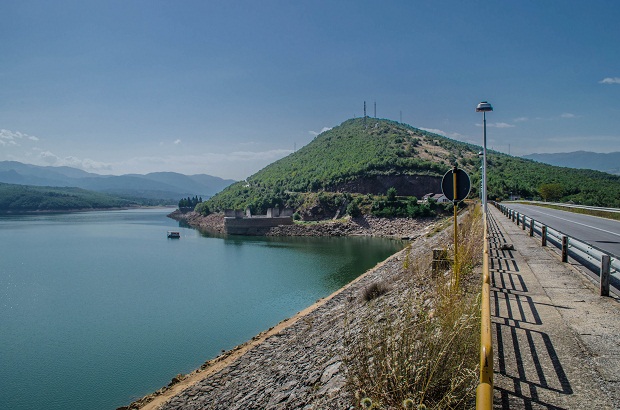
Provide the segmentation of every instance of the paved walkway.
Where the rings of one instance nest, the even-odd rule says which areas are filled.
[[[532,238],[493,207],[489,205],[489,218],[491,289],[491,308],[495,355],[494,366],[495,395],[494,408],[502,409],[620,409],[620,300],[598,296],[598,287],[574,264],[561,262],[559,251],[541,246],[539,238]]]

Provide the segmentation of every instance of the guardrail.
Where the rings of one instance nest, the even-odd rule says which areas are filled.
[[[481,332],[480,355],[480,380],[476,392],[476,410],[491,410],[493,406],[493,352],[491,326],[490,303],[490,284],[489,261],[489,250],[487,217],[486,213],[483,213],[483,224],[484,228],[483,233],[484,237],[483,246],[483,276],[481,298]]]
[[[542,246],[547,246],[547,242],[561,250],[562,262],[567,262],[569,256],[585,267],[599,277],[600,291],[600,296],[609,296],[611,282],[614,286],[613,293],[620,295],[620,258],[601,249],[572,237],[543,224],[524,214],[518,212],[504,205],[492,202],[501,212],[524,230],[528,229],[530,237],[536,235],[540,237]]]
[[[529,203],[545,205],[550,205],[563,207],[568,208],[573,208],[590,210],[607,212],[616,213],[620,213],[620,209],[616,208],[611,208],[591,206],[573,204],[561,203],[548,202],[538,201],[523,200],[514,202],[526,203]]]

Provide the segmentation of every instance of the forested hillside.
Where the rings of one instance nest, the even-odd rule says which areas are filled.
[[[481,161],[478,155],[481,147],[457,141],[393,121],[357,118],[349,120],[319,135],[309,144],[298,151],[270,165],[243,181],[233,184],[200,206],[198,210],[204,213],[230,208],[239,209],[250,207],[253,212],[262,212],[271,206],[286,206],[297,208],[307,202],[309,193],[326,192],[348,193],[350,197],[333,200],[336,202],[351,201],[350,194],[360,194],[385,196],[389,187],[395,187],[399,195],[422,197],[423,193],[441,192],[440,183],[442,175],[455,164],[469,172],[472,182],[472,197],[479,195]],[[488,152],[488,185],[489,199],[506,199],[512,194],[524,197],[574,202],[591,205],[620,207],[620,177],[594,171],[556,167],[499,153]]]
[[[511,193],[526,198],[565,202],[572,201],[579,204],[620,208],[620,176],[613,175],[598,171],[560,167],[535,162],[505,155],[491,155],[489,162],[489,171],[488,175],[489,197],[503,199],[508,197]]]
[[[40,187],[0,183],[0,212],[4,213],[15,212],[13,213],[43,211],[63,211],[99,209],[126,207],[136,205],[133,202],[108,195],[76,188]]]
[[[270,206],[279,205],[296,207],[303,199],[299,194],[309,192],[353,192],[385,195],[390,186],[384,184],[372,193],[363,184],[395,176],[427,176],[434,183],[430,185],[439,193],[438,182],[455,161],[468,170],[474,170],[479,164],[476,147],[392,121],[360,118],[350,120],[321,134],[312,142],[298,151],[270,165],[247,179],[232,185],[208,201],[208,206],[213,210],[248,207],[259,212]],[[431,187],[418,192],[419,197],[428,191]],[[347,188],[346,185],[356,185],[361,188]],[[408,194],[401,189],[398,194]]]

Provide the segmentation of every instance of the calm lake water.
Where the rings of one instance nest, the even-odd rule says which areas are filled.
[[[402,247],[402,242],[372,238],[313,238],[209,237],[189,228],[179,228],[178,223],[166,217],[170,209],[136,210],[0,217],[0,409],[113,409],[166,385],[176,374],[189,372],[224,349],[230,349],[336,290]],[[167,229],[181,230],[181,239],[166,239]]]

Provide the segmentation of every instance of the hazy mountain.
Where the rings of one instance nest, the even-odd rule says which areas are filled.
[[[12,161],[0,161],[0,182],[23,185],[62,187],[76,187],[99,192],[103,192],[133,198],[159,199],[176,200],[189,196],[201,196],[205,199],[212,196],[235,181],[220,178],[204,174],[192,175],[187,175],[171,172],[157,172],[144,175],[138,174],[129,174],[118,176],[102,175],[86,172],[75,168],[65,167],[38,166]]]
[[[523,158],[529,159],[553,165],[573,168],[586,169],[591,169],[605,172],[620,175],[620,152],[604,153],[598,153],[582,151],[562,153],[536,153],[523,156]]]
[[[0,161],[0,182],[26,185],[45,186],[70,186],[66,182],[75,178],[82,178],[99,176],[78,169],[67,167],[35,166],[14,161]]]
[[[103,193],[90,191],[73,187],[58,187],[32,186],[17,184],[10,184],[0,183],[0,214],[11,213],[45,212],[52,211],[67,211],[121,208],[126,208],[139,205],[139,203],[126,199],[117,197]]]

